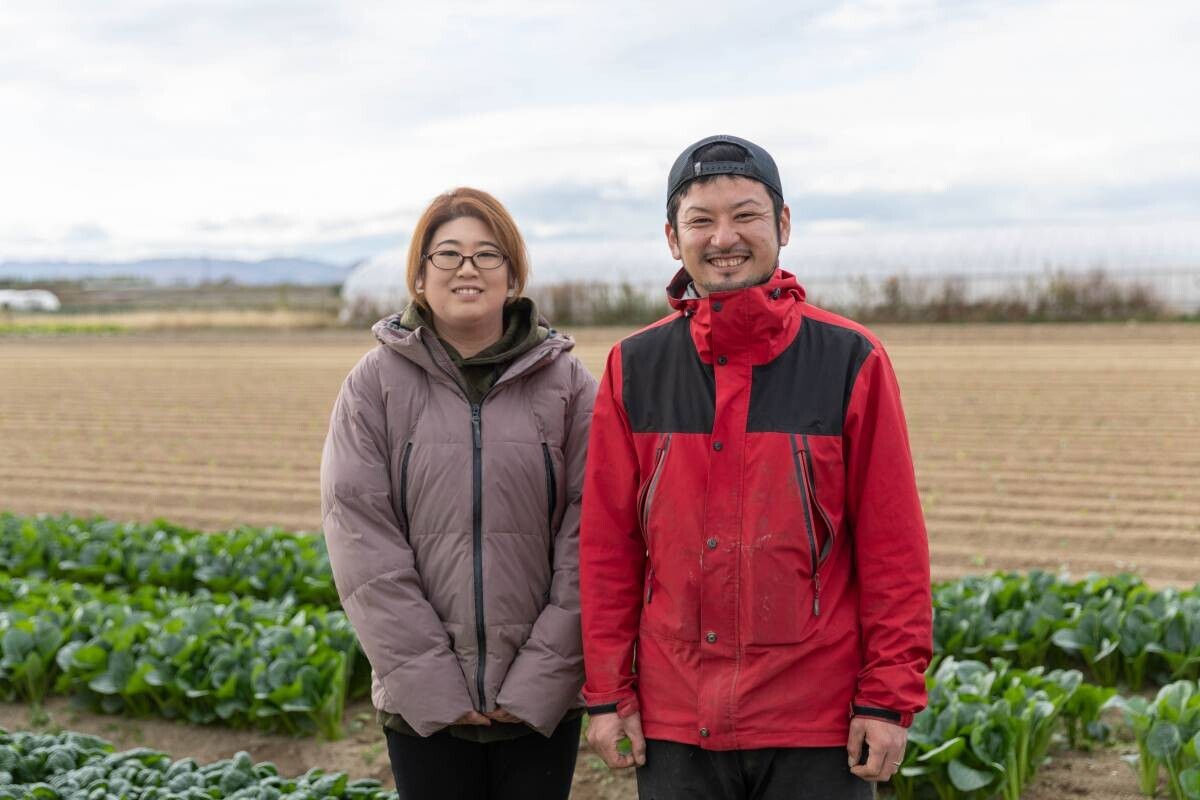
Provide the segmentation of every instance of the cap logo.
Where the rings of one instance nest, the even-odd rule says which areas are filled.
[[[694,176],[698,177],[701,173],[702,169],[702,162],[698,161],[694,163]]]

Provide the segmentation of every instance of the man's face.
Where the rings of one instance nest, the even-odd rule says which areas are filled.
[[[777,229],[771,199],[767,188],[759,181],[738,176],[720,176],[703,183],[692,183],[684,190],[677,217],[677,233],[668,222],[664,230],[673,257],[682,262],[701,296],[756,285],[766,280],[777,266],[780,248],[788,243],[790,232],[790,209],[784,204]]]

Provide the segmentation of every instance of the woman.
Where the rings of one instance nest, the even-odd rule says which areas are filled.
[[[583,674],[579,616],[577,551],[581,488],[595,381],[569,352],[574,342],[539,319],[532,300],[522,297],[528,271],[525,247],[513,219],[496,199],[482,191],[462,187],[436,198],[416,225],[408,253],[407,282],[413,300],[406,310],[373,326],[379,344],[349,373],[335,405],[322,462],[323,524],[338,592],[373,669],[372,701],[381,714],[400,798],[567,798],[579,740]]]

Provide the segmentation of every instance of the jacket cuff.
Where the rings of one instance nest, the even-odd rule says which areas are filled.
[[[587,706],[586,710],[590,717],[604,714],[615,713],[622,719],[626,718],[638,712],[640,708],[636,695],[614,702]]]
[[[912,712],[902,712],[889,709],[855,704],[851,702],[850,709],[850,717],[868,717],[882,720],[906,728],[911,725],[913,717]]]

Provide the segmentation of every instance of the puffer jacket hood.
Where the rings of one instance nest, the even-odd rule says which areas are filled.
[[[423,737],[446,727],[472,709],[487,712],[501,706],[547,737],[578,699],[583,677],[578,598],[578,531],[584,465],[595,381],[570,353],[574,340],[554,331],[511,363],[479,403],[470,403],[457,369],[432,330],[395,314],[372,328],[380,345],[367,353],[346,379],[334,409],[322,462],[322,501],[325,533],[338,592],[373,669],[372,701],[381,712],[399,715]]]

